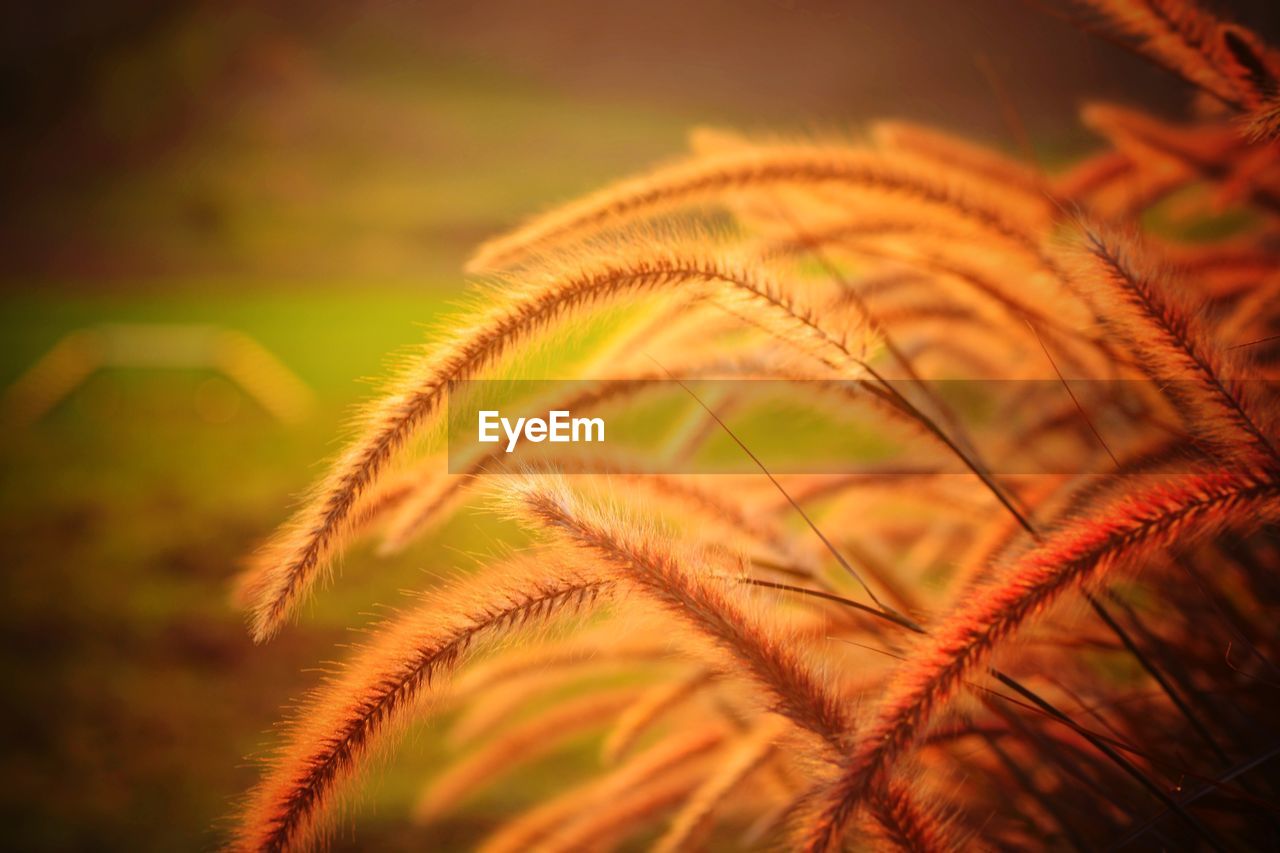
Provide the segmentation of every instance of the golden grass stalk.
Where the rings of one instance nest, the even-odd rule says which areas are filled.
[[[416,470],[410,469],[381,480],[360,503],[347,526],[347,537],[359,537],[390,517],[394,518],[404,505],[411,501],[420,487]],[[269,551],[269,545],[251,559],[248,567],[237,580],[232,592],[231,600],[236,607],[243,610],[251,610],[257,603],[268,567],[262,556]]]
[[[1026,277],[1019,277],[1016,283],[1006,280],[1010,259],[1003,255],[1001,261],[1002,275],[997,276],[965,256],[972,254],[972,243],[948,237],[943,241],[886,242],[873,239],[878,234],[861,223],[839,223],[772,243],[764,250],[770,253],[797,254],[817,248],[834,248],[865,259],[894,262],[917,269],[931,277],[935,294],[938,282],[953,281],[998,307],[1018,322],[1003,331],[1023,337],[1026,319],[1033,320],[1038,327],[1057,330],[1066,335],[1074,334],[1061,315],[1056,316],[1035,305],[1028,297]],[[1059,268],[1055,263],[1044,261],[1055,278],[1049,283],[1058,284]],[[1037,247],[1036,259],[1044,258]],[[917,232],[923,226],[915,225]]]
[[[497,466],[503,456],[500,447],[475,454],[459,472],[444,473],[444,460],[433,459],[418,467],[418,487],[400,502],[402,508],[392,521],[383,543],[383,551],[396,553],[445,515],[450,507],[460,502],[465,488],[487,470]],[[546,413],[558,409],[576,412],[594,410],[598,407],[621,400],[627,400],[661,386],[666,377],[665,373],[651,369],[646,371],[595,383],[545,406]],[[723,359],[707,365],[682,366],[679,376],[699,375],[702,370],[716,370],[725,365]]]
[[[1089,102],[1081,107],[1080,116],[1082,123],[1106,140],[1117,155],[1122,156],[1130,166],[1125,182],[1134,185],[1144,185],[1148,205],[1170,194],[1172,190],[1192,183],[1201,169],[1222,167],[1230,154],[1241,148],[1241,140],[1230,129],[1215,123],[1181,126],[1172,125],[1142,110],[1104,102]],[[1114,194],[1119,188],[1114,185],[1100,189],[1095,199],[1109,190]]]
[[[1131,174],[1134,166],[1130,158],[1122,152],[1108,149],[1074,164],[1065,171],[1052,177],[1053,194],[1064,199],[1089,204],[1095,194]]]
[[[726,726],[717,722],[702,725],[673,735],[655,744],[604,776],[553,798],[510,821],[482,843],[480,853],[524,853],[580,820],[589,819],[602,807],[607,806],[619,795],[648,785],[714,753],[726,739]]]
[[[409,472],[406,479],[414,483],[407,494],[397,495],[397,510],[389,524],[381,550],[386,553],[398,552],[414,539],[442,521],[453,507],[462,502],[465,491],[481,474],[499,467],[504,455],[500,447],[475,454],[456,473],[446,473],[444,459],[430,459]],[[718,355],[707,359],[682,359],[663,370],[656,370],[648,363],[643,370],[626,370],[612,378],[582,383],[582,387],[543,406],[539,410],[597,411],[602,407],[632,400],[645,393],[670,387],[669,374],[690,378],[748,378],[769,370],[765,363],[749,357],[735,358]]]
[[[426,603],[383,630],[301,708],[275,757],[242,808],[234,848],[258,851],[295,849],[315,837],[341,789],[357,774],[379,744],[428,697],[437,694],[442,680],[457,667],[480,641],[589,609],[611,591],[615,581],[549,559],[530,557],[498,565],[491,573],[444,587]]]
[[[1113,329],[1125,339],[1147,373],[1169,395],[1182,416],[1203,439],[1227,454],[1239,454],[1244,447],[1253,456],[1280,461],[1272,439],[1276,429],[1250,385],[1246,362],[1217,350],[1193,311],[1180,298],[1171,276],[1145,258],[1141,246],[1133,239],[1126,240],[1095,230],[1086,231],[1092,263],[1083,271],[1101,304],[1101,311]]]
[[[613,764],[626,754],[647,731],[667,714],[694,695],[713,680],[713,673],[705,670],[698,670],[688,675],[651,687],[621,714],[602,745],[602,757],[605,763]]]
[[[1251,140],[1257,142],[1272,141],[1280,137],[1280,97],[1273,97],[1265,100],[1256,107],[1248,117],[1246,125],[1246,133]]]
[[[530,674],[501,681],[475,695],[458,695],[458,691],[452,692],[450,698],[462,708],[450,728],[447,737],[450,745],[461,746],[485,737],[506,724],[523,708],[531,706],[544,697],[562,693],[569,687],[586,681],[591,674],[590,670],[583,671],[572,668],[560,668]]]
[[[772,757],[778,741],[789,728],[785,721],[774,717],[766,718],[755,726],[754,730],[738,742],[716,771],[703,781],[673,819],[667,830],[651,849],[656,853],[675,853],[700,847],[707,833],[711,830],[716,812],[733,791]]]
[[[695,573],[695,567],[683,566],[666,540],[644,532],[620,518],[596,511],[581,504],[563,484],[529,480],[511,487],[517,513],[538,528],[549,530],[604,564],[660,605],[662,609],[713,642],[732,672],[752,680],[769,696],[776,711],[829,744],[843,743],[851,724],[841,704],[775,624],[751,616],[725,593],[725,586]]]
[[[590,454],[578,452],[569,454],[540,456],[528,469],[532,472],[557,473],[567,475],[585,475],[609,488],[622,487],[649,498],[656,504],[688,517],[704,520],[716,532],[742,537],[757,547],[783,559],[799,560],[794,547],[782,530],[768,518],[749,512],[742,504],[695,477],[664,474],[645,470],[646,464],[640,459],[625,460],[618,454]]]
[[[900,668],[880,702],[873,721],[863,731],[838,781],[824,795],[820,815],[804,833],[806,850],[827,850],[839,842],[857,805],[874,792],[908,748],[973,673],[978,672],[999,645],[1067,591],[1099,579],[1175,543],[1183,547],[1229,527],[1246,532],[1280,516],[1280,482],[1260,471],[1242,471],[1218,474],[1189,475],[1120,496],[1088,516],[1069,523],[1001,572],[993,581],[962,602]]]
[[[813,317],[795,305],[767,275],[704,249],[646,249],[642,254],[633,249],[584,258],[567,273],[544,275],[514,288],[499,305],[466,324],[430,356],[413,366],[398,382],[394,391],[372,408],[362,434],[348,447],[318,486],[313,497],[258,555],[240,584],[247,598],[254,602],[251,621],[253,637],[261,642],[276,632],[313,583],[348,531],[359,500],[399,448],[441,409],[451,383],[472,378],[527,338],[583,308],[662,289],[716,286],[732,294],[741,307],[796,336],[798,346],[824,351],[826,360],[848,364],[850,356],[842,335],[822,328]]]
[[[670,614],[713,642],[721,657],[732,663],[729,672],[744,676],[769,698],[772,710],[821,740],[826,748],[838,755],[850,743],[851,723],[841,700],[772,623],[750,617],[736,602],[684,567],[666,542],[645,534],[614,516],[607,516],[581,505],[562,484],[549,485],[531,480],[513,489],[513,498],[523,506],[523,515],[545,529],[554,530],[572,544],[601,560]],[[930,839],[929,828],[909,823],[921,813],[904,805],[912,801],[908,792],[893,783],[873,799],[873,808],[879,819],[895,828],[896,838]],[[664,809],[670,801],[661,799]]]
[[[645,785],[620,792],[613,798],[569,825],[537,846],[538,853],[574,853],[585,850],[610,850],[639,827],[647,825],[683,802],[698,785],[705,773],[701,768],[689,768],[667,774]]]
[[[783,479],[788,492],[797,503],[808,504],[841,497],[849,493],[869,492],[877,502],[893,497],[899,497],[909,502],[931,506],[940,505],[972,510],[974,502],[984,502],[981,495],[975,493],[971,480],[958,480],[934,468],[923,467],[911,469],[900,466],[887,465],[882,467],[867,465],[864,470],[835,474],[792,475]],[[782,496],[766,495],[764,500],[769,512],[785,513],[790,505]],[[909,491],[902,489],[903,484],[909,484]]]
[[[671,641],[653,633],[647,630],[637,630],[634,636],[606,628],[581,633],[559,641],[530,647],[524,644],[506,650],[460,674],[454,683],[453,695],[458,698],[472,699],[479,692],[513,679],[560,671],[583,671],[603,667],[620,668],[638,664],[648,664],[669,657],[672,649]]]
[[[933,851],[949,851],[957,847],[950,835],[946,823],[929,810],[921,808],[916,797],[912,796],[903,785],[892,782],[872,793],[873,808],[872,813],[885,842],[892,848],[915,853],[929,853]]]
[[[999,204],[999,199],[978,199],[979,193],[960,194],[927,170],[904,168],[888,157],[854,149],[779,146],[770,148],[754,147],[661,168],[647,175],[624,181],[536,218],[510,234],[484,243],[468,263],[469,272],[482,272],[508,267],[523,262],[538,252],[575,243],[609,229],[615,229],[677,207],[716,198],[733,190],[826,186],[885,195],[896,200],[919,205],[922,216],[948,214],[970,223],[998,239],[1035,249],[1039,240]]]
[[[1025,195],[1044,216],[1050,210],[1050,202],[1046,195],[1046,179],[1033,168],[990,148],[957,136],[923,125],[898,120],[875,122],[871,128],[871,136],[880,146],[894,150],[909,152],[943,167],[972,175],[1002,192],[1016,191]]]
[[[1232,298],[1249,292],[1257,286],[1259,281],[1273,275],[1280,266],[1280,255],[1266,244],[1265,234],[1247,233],[1234,239],[1211,243],[1178,244],[1166,242],[1159,244],[1159,251],[1195,288],[1196,294],[1209,299]]]
[[[1148,58],[1228,104],[1251,106],[1268,93],[1264,88],[1280,74],[1280,66],[1273,52],[1267,50],[1252,33],[1237,25],[1225,24],[1189,0],[1080,0],[1086,5],[1101,13],[1124,35],[1130,37]]]
[[[589,693],[553,706],[544,712],[501,733],[479,750],[472,752],[437,778],[422,794],[413,810],[413,819],[420,824],[432,822],[499,777],[556,750],[567,741],[606,723],[633,703],[642,690],[637,687],[622,687],[606,691]]]

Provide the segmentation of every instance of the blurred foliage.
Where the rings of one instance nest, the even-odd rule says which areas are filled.
[[[207,323],[248,332],[317,392],[319,411],[302,427],[278,425],[221,376],[188,370],[100,372],[32,430],[2,426],[0,520],[7,614],[0,670],[18,699],[7,707],[2,782],[9,842],[22,849],[189,849],[215,846],[232,803],[257,775],[247,756],[259,752],[282,706],[315,682],[314,660],[335,658],[334,645],[352,641],[342,626],[367,622],[370,602],[397,604],[423,571],[441,574],[487,548],[488,536],[474,518],[461,521],[424,546],[345,581],[320,599],[301,624],[266,649],[254,649],[226,593],[239,562],[280,519],[334,445],[353,403],[387,373],[387,354],[421,342],[434,319],[461,290],[460,260],[474,240],[541,202],[564,197],[679,147],[685,121],[628,107],[582,105],[461,63],[424,65],[339,42],[323,58],[275,57],[294,81],[241,94],[234,109],[186,141],[104,171],[73,205],[59,191],[31,200],[22,229],[49,274],[11,278],[0,316],[0,383],[8,384],[67,332],[105,322]],[[102,75],[102,103],[113,137],[139,145],[158,106],[146,84],[157,59],[138,55]],[[183,29],[156,42],[190,65],[166,85],[181,86],[206,74],[205,60],[188,52],[202,35]],[[383,785],[384,815],[407,802],[427,772],[411,761]],[[476,813],[431,833],[442,842],[486,813],[481,801]],[[390,848],[412,840],[380,838],[375,819],[360,841]],[[569,152],[579,172],[552,169]]]

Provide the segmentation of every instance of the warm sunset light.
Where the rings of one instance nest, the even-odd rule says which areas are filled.
[[[1272,4],[1149,0],[610,3],[486,1],[474,4],[125,5],[65,20],[29,9],[5,49],[15,82],[7,201],[4,417],[10,704],[5,779],[14,849],[277,850],[1266,850],[1280,847],[1280,328],[1280,17]]]

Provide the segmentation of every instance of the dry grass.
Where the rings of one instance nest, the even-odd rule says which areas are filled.
[[[1276,843],[1277,731],[1280,480],[1276,398],[1267,383],[1280,359],[1280,274],[1275,239],[1280,200],[1279,55],[1251,33],[1179,0],[1079,2],[1082,23],[1128,43],[1208,95],[1195,122],[1176,126],[1135,109],[1090,104],[1084,116],[1106,148],[1055,175],[940,131],[891,121],[874,126],[868,143],[794,144],[699,130],[691,157],[552,211],[481,247],[470,268],[498,275],[476,308],[407,368],[297,515],[258,556],[239,587],[259,641],[277,632],[352,536],[381,526],[389,549],[406,547],[491,487],[540,545],[436,591],[417,609],[389,620],[299,711],[239,816],[238,848],[293,849],[321,841],[356,779],[398,727],[437,700],[460,711],[454,739],[463,756],[424,788],[417,819],[446,820],[471,793],[589,731],[601,738],[601,773],[494,829],[485,850],[605,850],[646,836],[664,851],[735,843],[829,850],[849,844],[912,849],[1260,848]],[[487,476],[500,454],[479,454],[451,472],[427,440],[453,382],[492,376],[571,318],[606,310],[635,321],[547,411],[636,408],[669,377],[789,380],[812,410],[875,429],[897,456],[856,471],[751,478],[645,472],[615,451],[550,459],[518,476]],[[1248,224],[1221,241],[1181,244],[1141,229],[1156,207],[1191,222],[1224,210],[1246,211]],[[693,410],[663,461],[686,460],[726,433],[742,400],[729,396]],[[1027,381],[992,414],[948,402],[941,380]],[[422,459],[391,473],[393,461],[425,443]],[[572,619],[608,602],[595,625]],[[565,628],[555,639],[535,627],[555,621]]]

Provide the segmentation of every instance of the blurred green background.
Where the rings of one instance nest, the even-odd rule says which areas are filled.
[[[333,659],[377,605],[490,547],[484,522],[466,515],[404,556],[376,562],[364,547],[348,558],[341,578],[275,643],[254,649],[226,593],[241,559],[278,523],[333,449],[346,414],[395,353],[420,340],[465,289],[459,267],[472,245],[534,211],[681,152],[694,124],[799,132],[854,129],[873,116],[915,117],[1010,148],[1002,98],[1018,112],[1048,159],[1088,147],[1073,112],[1085,95],[1138,101],[1173,111],[1184,93],[1158,72],[1015,0],[858,2],[728,2],[227,3],[79,2],[63,5],[16,3],[0,41],[4,171],[0,194],[0,387],[8,386],[66,333],[106,322],[212,324],[250,334],[313,389],[318,405],[303,423],[277,423],[225,378],[204,370],[117,370],[96,374],[38,423],[1,425],[0,552],[6,605],[0,659],[6,691],[0,773],[6,844],[17,849],[197,850],[218,845],[232,801],[257,775],[251,763],[288,700],[315,683],[317,661]],[[416,738],[338,847],[456,847],[573,764],[544,762],[511,788],[478,799],[451,825],[411,830],[404,810],[442,748],[429,736]],[[1239,4],[1238,17],[1274,33],[1275,10],[1263,2]]]

